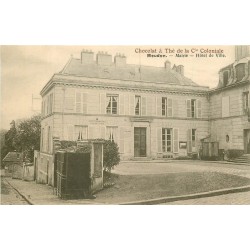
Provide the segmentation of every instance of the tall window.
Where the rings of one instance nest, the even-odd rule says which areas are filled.
[[[116,95],[107,95],[106,98],[106,113],[109,114],[117,114],[118,112],[118,96]]]
[[[111,127],[106,127],[106,138],[109,140],[113,142],[117,142],[117,127],[113,127],[109,126]]]
[[[243,63],[241,63],[235,66],[236,70],[236,75],[237,81],[240,81],[244,78],[245,74],[245,64]]]
[[[249,104],[249,91],[245,92],[243,92],[243,112],[244,114],[248,114]]]
[[[192,129],[192,136],[191,134],[192,142],[192,147],[195,147],[196,135],[196,129]]]
[[[191,99],[191,117],[194,118],[195,118],[195,114],[196,100],[195,99]]]
[[[51,136],[50,125],[48,128],[47,141],[47,152],[50,152],[50,140]]]
[[[162,116],[167,116],[167,98],[166,97],[162,97]]]
[[[141,97],[139,96],[135,96],[135,115],[141,115]]]
[[[201,113],[201,100],[197,99],[198,100],[194,99],[189,99],[191,100],[187,100],[186,105],[187,103],[187,117],[190,118],[201,118],[202,114]]]
[[[87,126],[83,126],[77,125],[75,127],[75,134],[74,139],[78,141],[86,140],[88,139],[87,132]]]
[[[163,128],[162,131],[162,151],[165,152],[172,152],[172,129],[168,128]]]
[[[223,96],[222,99],[222,117],[229,117],[230,115],[230,108],[229,110],[230,106],[230,97],[228,96]]]
[[[223,84],[225,87],[228,83],[229,76],[229,72],[228,71],[224,71],[223,74]]]

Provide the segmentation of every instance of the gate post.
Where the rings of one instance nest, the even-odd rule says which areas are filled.
[[[91,156],[90,171],[91,185],[90,189],[90,193],[93,193],[102,189],[103,189],[103,147],[104,141],[92,141],[91,144]]]

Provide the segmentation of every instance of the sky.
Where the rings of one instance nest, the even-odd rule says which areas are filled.
[[[54,74],[61,71],[72,55],[75,58],[80,58],[80,54],[82,49],[92,50],[95,54],[99,51],[104,51],[114,56],[117,53],[123,53],[127,58],[127,64],[138,64],[163,67],[165,59],[170,61],[172,66],[181,64],[184,65],[184,75],[200,85],[212,88],[216,87],[218,83],[218,71],[223,67],[234,62],[234,46],[181,46],[177,45],[171,46],[167,45],[147,46],[84,46],[1,46],[1,128],[9,129],[10,121],[29,117],[34,113],[32,110],[32,96],[39,97],[41,90]],[[178,49],[184,50],[188,50],[191,55],[191,49],[197,49],[199,54],[200,49],[222,49],[224,53],[225,57],[202,58],[192,57],[182,58],[175,56]],[[149,49],[156,50],[158,55],[159,49],[169,58],[147,58],[146,53],[136,53],[135,50],[140,48],[142,50]],[[171,58],[164,49],[176,49]],[[37,102],[37,99],[33,101]]]

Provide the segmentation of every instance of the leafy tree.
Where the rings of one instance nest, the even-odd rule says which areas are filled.
[[[22,120],[18,125],[16,131],[16,135],[14,139],[14,143],[15,147],[19,152],[23,152],[25,157],[31,161],[33,161],[34,154],[34,150],[38,150],[40,149],[40,145],[41,125],[41,115],[37,115],[32,117],[31,118]]]

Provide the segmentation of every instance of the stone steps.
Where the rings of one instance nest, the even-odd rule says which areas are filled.
[[[249,164],[250,166],[250,154],[245,154],[237,158],[230,160],[232,162],[238,163],[242,163]]]

